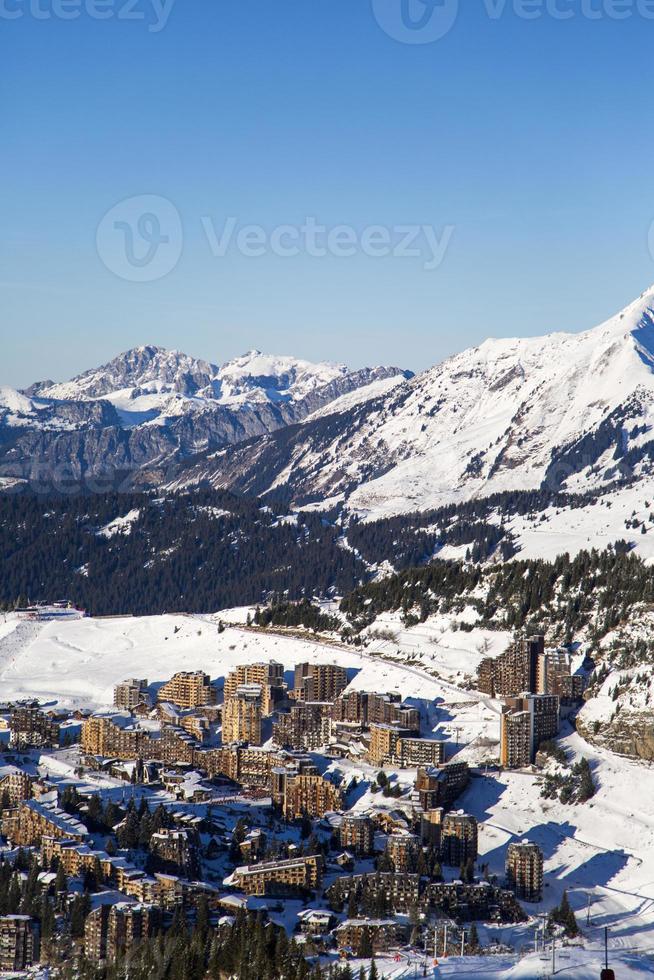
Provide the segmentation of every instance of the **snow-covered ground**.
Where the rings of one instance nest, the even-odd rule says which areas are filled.
[[[380,652],[386,657],[396,657],[404,661],[417,661],[428,670],[454,683],[462,681],[463,676],[476,674],[479,664],[484,657],[499,655],[507,648],[511,640],[510,632],[477,628],[465,633],[456,627],[456,623],[476,620],[475,612],[470,609],[470,617],[460,613],[455,616],[433,615],[425,622],[408,628],[403,624],[401,612],[383,613],[376,618],[374,625],[363,631],[371,641],[367,648],[369,652]]]
[[[581,508],[565,509],[550,508],[534,516],[516,516],[507,522],[507,527],[515,537],[521,559],[544,559],[550,561],[567,552],[572,556],[581,550],[603,549],[621,539],[630,543],[637,554],[648,563],[654,562],[654,526],[649,498],[654,497],[650,481],[612,490],[606,498]],[[635,519],[640,523],[638,528],[628,527],[626,523]]]
[[[453,956],[448,959],[439,958],[437,967],[428,961],[428,975],[434,979],[454,977],[458,980],[476,980],[480,977],[490,977],[496,980],[539,980],[552,977],[552,957],[549,949],[544,953],[525,955],[498,955],[464,958]],[[593,948],[568,948],[560,950],[555,954],[555,976],[568,980],[597,980],[604,965],[604,953],[595,943]],[[609,965],[614,969],[619,980],[642,980],[645,976],[654,974],[654,959],[640,952],[628,953],[611,949]],[[380,974],[389,980],[412,980],[423,975],[423,959],[413,957],[402,957],[398,963],[391,957],[377,959],[377,966]],[[349,964],[355,975],[360,965],[369,966],[361,961],[353,960]]]
[[[389,617],[379,629],[394,631],[393,639],[376,639],[366,651],[244,628],[245,608],[209,617],[176,616],[66,620],[38,623],[7,617],[0,624],[0,699],[31,695],[60,704],[99,707],[111,704],[114,684],[128,676],[146,677],[156,686],[181,669],[203,669],[219,682],[235,664],[275,658],[290,672],[298,661],[336,662],[348,667],[354,688],[384,691],[396,690],[422,708],[428,729],[447,739],[449,756],[458,751],[478,768],[460,805],[480,820],[480,858],[501,875],[507,843],[527,837],[545,850],[546,895],[541,907],[528,907],[533,913],[553,907],[566,888],[588,942],[596,943],[604,926],[609,926],[612,950],[621,956],[621,978],[654,972],[653,962],[642,959],[654,946],[654,767],[594,749],[569,729],[562,742],[571,759],[584,756],[590,760],[598,790],[586,805],[567,805],[540,798],[540,774],[533,772],[500,773],[481,764],[497,755],[499,705],[487,697],[455,686],[458,676],[471,672],[484,651],[498,652],[507,637],[478,631],[457,633],[444,621],[405,630]],[[468,963],[459,972],[454,959],[436,975],[517,977],[541,977],[541,961],[499,957]],[[583,978],[597,975],[598,950],[569,953],[570,959],[561,961],[561,975]],[[497,928],[489,935],[523,949],[533,938],[533,926]],[[371,775],[364,764],[333,762],[333,766],[357,768],[364,780]],[[373,799],[365,788],[354,805],[361,808]],[[398,644],[405,649],[405,662],[385,660],[386,655],[397,657]],[[412,773],[402,773],[401,782],[410,783]],[[586,928],[586,911],[590,905],[591,926]],[[218,621],[229,624],[220,632]]]

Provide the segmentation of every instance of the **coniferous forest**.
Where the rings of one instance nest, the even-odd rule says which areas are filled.
[[[471,602],[483,620],[492,624],[499,609],[509,629],[535,625],[539,614],[562,625],[565,630],[587,623],[599,609],[605,630],[621,622],[634,602],[654,600],[654,572],[619,542],[605,552],[583,552],[572,558],[564,554],[552,562],[519,559],[503,518],[513,514],[534,513],[571,500],[541,491],[505,494],[439,510],[365,523],[342,511],[289,513],[283,506],[272,507],[259,499],[208,489],[183,494],[119,493],[68,496],[0,495],[0,549],[3,559],[0,581],[0,608],[65,598],[94,615],[206,612],[243,604],[269,604],[260,614],[261,625],[301,625],[314,630],[336,629],[338,624],[321,616],[310,602],[314,597],[343,597],[341,607],[355,631],[371,622],[379,613],[397,609],[420,620],[434,612],[456,610]],[[437,555],[444,544],[466,545],[465,561],[441,561]],[[396,572],[378,576],[382,563]],[[490,520],[491,513],[500,514],[500,522]]]

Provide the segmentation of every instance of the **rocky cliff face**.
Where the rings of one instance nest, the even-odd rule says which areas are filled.
[[[583,714],[577,718],[576,726],[579,733],[589,743],[627,757],[650,761],[654,760],[654,711],[625,712],[612,720],[602,722],[590,722]]]

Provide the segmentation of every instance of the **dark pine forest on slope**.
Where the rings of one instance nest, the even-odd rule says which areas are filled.
[[[235,605],[274,602],[274,623],[324,628],[308,605],[284,612],[284,602],[343,596],[342,608],[355,632],[381,612],[399,608],[413,618],[474,604],[483,621],[518,629],[540,616],[554,618],[564,633],[601,612],[606,629],[623,617],[634,602],[654,600],[654,574],[622,545],[603,553],[583,553],[572,560],[565,555],[553,562],[520,561],[504,519],[514,513],[536,513],[553,504],[570,504],[570,498],[541,492],[508,494],[429,512],[364,523],[340,511],[293,513],[263,505],[260,500],[223,491],[203,490],[160,496],[149,493],[61,496],[28,494],[0,495],[1,607],[66,597],[92,614],[156,614],[167,611],[209,612]],[[443,544],[467,545],[467,562],[441,561],[437,555]],[[380,579],[380,564],[396,571]]]
[[[316,514],[285,518],[262,506],[256,499],[239,498],[228,493],[203,491],[190,495],[173,495],[162,498],[139,494],[46,498],[34,496],[0,497],[0,552],[3,556],[0,584],[0,602],[6,609],[17,602],[44,601],[65,597],[94,615],[131,613],[141,615],[178,611],[204,612],[261,600],[273,591],[294,598],[333,591],[341,595],[365,578],[365,567],[352,551],[339,545],[340,530]],[[131,521],[120,524],[127,514]]]

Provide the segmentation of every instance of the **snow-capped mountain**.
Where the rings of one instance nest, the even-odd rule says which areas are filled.
[[[178,458],[232,444],[298,422],[332,401],[356,391],[366,398],[365,389],[382,381],[402,382],[412,374],[396,368],[378,367],[351,371],[343,365],[309,362],[295,358],[267,355],[255,350],[219,366],[152,345],[127,351],[107,364],[63,383],[39,382],[22,392],[0,388],[0,477],[27,479],[37,471],[42,481],[58,470],[71,480],[132,470],[153,464],[169,466]]]
[[[32,385],[24,394],[52,400],[79,401],[103,399],[126,411],[155,410],[165,408],[172,397],[233,404],[250,400],[261,401],[298,401],[352,374],[344,364],[313,363],[295,358],[262,354],[259,350],[253,350],[220,366],[188,356],[180,351],[145,345],[123,353],[102,367],[85,372],[69,381],[61,383],[43,382]]]
[[[555,333],[539,338],[489,340],[414,377],[393,367],[350,371],[342,365],[318,364],[252,351],[220,367],[155,347],[138,348],[65,384],[41,383],[22,393],[0,388],[0,479],[61,472],[73,479],[129,471],[136,486],[160,486],[172,491],[204,485],[275,497],[298,506],[330,506],[337,501],[363,518],[378,518],[437,508],[519,491],[539,491],[539,504],[533,513],[497,511],[486,518],[502,522],[523,556],[549,556],[628,539],[649,559],[654,557],[654,287],[608,321],[581,334]],[[561,503],[561,491],[576,496],[570,505]]]
[[[556,333],[539,338],[491,340],[455,356],[363,405],[334,405],[289,431],[278,432],[199,460],[174,485],[190,485],[202,481],[228,488],[280,493],[300,505],[315,501],[340,499],[361,516],[379,517],[439,507],[501,492],[542,488],[580,493],[615,484],[619,530],[626,516],[622,511],[635,506],[630,496],[622,508],[619,503],[621,489],[648,486],[654,451],[654,287],[614,317],[594,329],[578,334]],[[589,526],[583,545],[599,525],[596,516]],[[607,521],[606,534],[615,541],[615,522]]]

